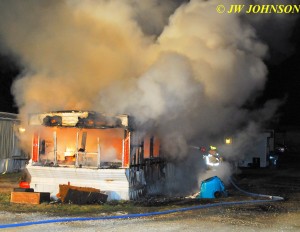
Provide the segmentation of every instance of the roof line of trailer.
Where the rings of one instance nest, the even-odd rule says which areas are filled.
[[[19,121],[18,116],[18,114],[5,112],[0,112],[0,119],[5,120],[15,121]]]

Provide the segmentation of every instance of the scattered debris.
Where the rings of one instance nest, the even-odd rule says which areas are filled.
[[[59,192],[58,197],[60,198],[63,203],[82,204],[94,204],[96,203],[101,204],[106,202],[107,200],[108,195],[104,193],[101,192],[100,189],[85,187],[72,186],[68,184],[69,185],[59,185]]]
[[[11,192],[11,203],[15,203],[32,204],[39,204],[43,202],[50,202],[50,193],[48,192]]]

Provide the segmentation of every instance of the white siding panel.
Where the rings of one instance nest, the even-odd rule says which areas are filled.
[[[82,168],[62,167],[50,167],[34,166],[28,165],[27,168],[31,176],[31,180],[30,187],[33,188],[37,192],[50,192],[51,196],[55,196],[59,191],[59,184],[66,184],[70,183],[70,185],[82,187],[90,187],[100,189],[101,191],[105,191],[108,196],[108,200],[129,200],[129,184],[125,174],[125,169],[86,169]]]

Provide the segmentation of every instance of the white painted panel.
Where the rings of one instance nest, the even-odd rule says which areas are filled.
[[[30,185],[35,191],[48,192],[54,197],[59,191],[59,184],[66,184],[70,183],[70,185],[82,187],[90,187],[100,189],[101,191],[105,191],[108,196],[108,200],[129,200],[129,184],[125,174],[125,169],[86,169],[82,168],[62,167],[50,167],[34,166],[28,165],[27,168],[31,176],[31,181]]]

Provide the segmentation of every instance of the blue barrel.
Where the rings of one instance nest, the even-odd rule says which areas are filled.
[[[215,198],[223,196],[227,196],[227,191],[226,193],[225,187],[222,181],[216,176],[215,176],[202,181],[200,188],[200,193],[199,198]]]

